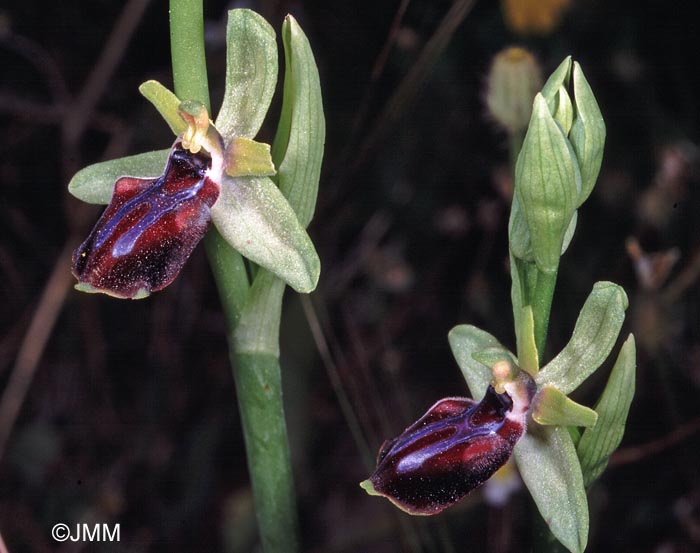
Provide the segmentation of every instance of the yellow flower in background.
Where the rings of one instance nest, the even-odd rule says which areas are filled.
[[[558,25],[566,9],[570,4],[572,0],[502,0],[502,8],[506,22],[509,28],[519,34],[549,34]]]

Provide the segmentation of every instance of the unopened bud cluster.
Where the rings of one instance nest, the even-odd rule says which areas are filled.
[[[512,253],[517,259],[535,264],[541,272],[552,273],[557,270],[560,256],[567,247],[575,229],[577,209],[590,195],[600,170],[605,136],[605,127],[599,107],[579,65],[568,57],[555,71],[535,98],[528,130],[516,164],[515,177],[515,192],[509,232]]]

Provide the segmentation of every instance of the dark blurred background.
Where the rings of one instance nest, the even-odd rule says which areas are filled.
[[[638,347],[637,391],[622,446],[590,495],[591,520],[590,551],[682,553],[700,550],[700,339],[699,40],[693,3],[609,0],[491,0],[223,1],[205,0],[206,32],[213,106],[220,105],[225,61],[225,12],[232,7],[250,7],[262,13],[278,31],[285,13],[294,13],[310,39],[321,73],[328,133],[318,208],[310,230],[324,264],[320,287],[305,304],[289,293],[282,330],[284,386],[304,545],[309,552],[397,552],[528,551],[533,541],[534,506],[522,487],[501,504],[479,492],[437,517],[412,519],[359,488],[383,439],[397,434],[440,397],[469,394],[447,344],[447,331],[458,323],[477,324],[513,348],[506,231],[512,184],[508,171],[507,137],[485,113],[486,78],[493,55],[508,45],[526,46],[537,56],[546,77],[568,53],[581,63],[601,106],[609,133],[599,184],[580,213],[577,234],[562,262],[549,338],[550,356],[566,343],[581,305],[596,279],[623,284],[631,300],[624,333],[635,331]],[[171,132],[136,88],[151,77],[171,86],[166,0],[24,0],[0,7],[0,388],[0,529],[10,551],[257,552],[255,522],[222,315],[203,249],[199,247],[173,286],[141,302],[120,301],[73,291],[69,255],[100,213],[68,197],[65,186],[76,169],[102,159],[167,147]],[[120,523],[119,544],[56,543],[49,530],[57,522]],[[609,363],[576,394],[579,401],[594,405],[607,377]],[[272,140],[279,97],[261,137]],[[489,485],[496,491],[507,486],[505,478]],[[322,329],[314,339],[309,320]]]

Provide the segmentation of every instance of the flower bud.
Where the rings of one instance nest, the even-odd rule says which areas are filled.
[[[535,99],[531,121],[515,169],[515,194],[526,225],[535,262],[539,270],[547,273],[556,271],[564,242],[565,235],[578,205],[578,199],[581,188],[581,178],[578,162],[571,146],[561,127],[554,118],[543,95],[538,93]]]
[[[600,168],[605,138],[605,127],[600,110],[590,87],[578,63],[567,57],[552,74],[535,98],[531,119],[515,168],[515,191],[509,231],[511,251],[515,257],[529,263],[534,261],[540,271],[548,273],[556,272],[561,254],[566,250],[576,228],[577,210],[590,194],[595,184]]]
[[[111,201],[90,234],[73,255],[73,273],[79,282],[76,289],[89,292],[99,292],[122,298],[139,299],[165,287],[173,281],[207,230],[211,220],[210,208],[219,196],[219,186],[207,176],[211,165],[211,158],[203,152],[194,154],[184,149],[180,140],[172,148],[163,175],[154,179],[123,177],[117,180]]]
[[[496,55],[491,66],[487,82],[486,104],[492,117],[510,133],[518,132],[526,127],[530,119],[533,100],[542,85],[541,70],[533,55],[525,49],[517,47],[511,47],[503,50]]]
[[[384,443],[379,452],[376,469],[370,478],[361,484],[369,494],[384,496],[401,509],[412,514],[427,515],[436,514],[459,501],[494,474],[511,456],[514,445],[524,432],[526,416],[531,394],[530,381],[523,378],[505,384],[505,393],[498,393],[490,385],[480,403],[467,398],[447,398],[439,401],[429,409],[427,413],[397,437]]]

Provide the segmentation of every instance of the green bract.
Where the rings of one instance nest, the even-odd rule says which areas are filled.
[[[283,107],[273,149],[252,139],[258,132],[268,111],[277,80],[277,49],[274,31],[262,17],[249,10],[231,10],[227,27],[227,68],[224,100],[215,122],[215,132],[223,141],[226,170],[220,183],[220,195],[211,210],[212,221],[226,241],[248,259],[270,271],[299,292],[311,292],[316,286],[320,272],[320,260],[305,229],[312,217],[316,199],[325,132],[317,68],[304,33],[292,17],[288,15],[283,27],[286,67]],[[69,184],[70,193],[85,201],[105,204],[109,202],[116,179],[122,176],[154,177],[161,173],[169,150],[162,150],[92,165],[77,173]],[[189,113],[194,117],[201,104],[183,101],[155,80],[141,84],[140,91],[158,110],[175,134],[181,135],[189,127],[182,118]],[[276,176],[275,164],[280,169]]]
[[[521,316],[519,320],[520,325],[518,335],[520,339],[518,342],[518,357],[521,368],[533,378],[536,377],[539,371],[539,356],[535,342],[534,329],[534,317],[531,305],[527,305],[521,309]]]

